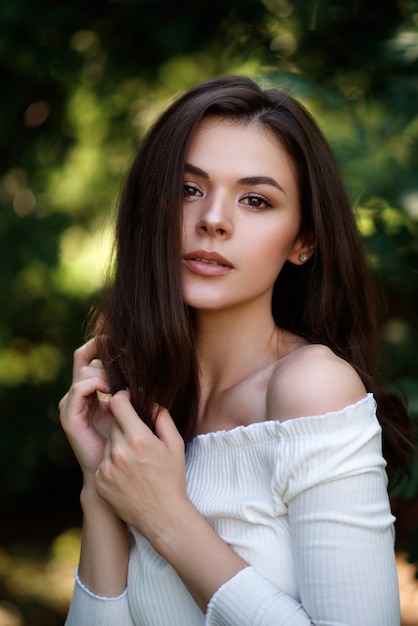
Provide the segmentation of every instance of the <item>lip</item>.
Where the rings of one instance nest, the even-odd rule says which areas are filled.
[[[234,269],[233,264],[227,259],[214,251],[197,250],[186,254],[183,256],[184,263],[188,269],[197,274],[205,276],[220,276],[230,272]]]

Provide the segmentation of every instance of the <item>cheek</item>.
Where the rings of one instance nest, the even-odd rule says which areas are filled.
[[[253,233],[247,243],[247,249],[255,264],[259,265],[263,263],[280,268],[286,260],[294,246],[295,238],[293,236],[287,236],[283,234],[278,235],[271,230],[269,232],[261,234]]]
[[[190,217],[190,212],[184,211],[182,216],[181,235],[183,247],[187,241],[188,238],[190,233],[194,230],[194,225],[192,222],[191,215]]]

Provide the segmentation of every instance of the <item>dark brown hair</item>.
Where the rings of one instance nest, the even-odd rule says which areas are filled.
[[[243,124],[255,124],[274,133],[294,162],[301,198],[302,234],[314,234],[317,243],[316,254],[303,267],[286,263],[275,283],[272,302],[273,316],[278,326],[296,333],[311,342],[328,346],[357,370],[368,391],[375,395],[384,438],[384,452],[391,469],[405,464],[405,452],[411,449],[411,425],[404,402],[385,388],[377,372],[377,362],[381,355],[371,281],[361,241],[349,200],[328,144],[310,114],[290,96],[275,89],[262,90],[256,83],[246,77],[228,76],[206,81],[179,97],[161,116],[147,134],[138,151],[126,180],[120,202],[116,232],[116,267],[112,283],[100,305],[94,333],[102,337],[102,356],[113,390],[129,387],[135,408],[146,422],[152,426],[151,412],[155,402],[167,407],[186,441],[192,436],[198,401],[198,380],[193,338],[192,313],[183,302],[181,279],[181,233],[182,193],[185,155],[192,136],[202,119],[210,115],[231,119]]]

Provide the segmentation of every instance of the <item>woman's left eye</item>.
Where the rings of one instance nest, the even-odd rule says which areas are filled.
[[[258,194],[249,194],[242,200],[244,203],[253,208],[270,208],[273,206],[271,202],[264,197]]]

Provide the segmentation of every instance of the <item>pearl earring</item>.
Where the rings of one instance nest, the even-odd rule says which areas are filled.
[[[308,258],[306,253],[301,253],[299,256],[299,261],[302,263],[304,263],[307,259]]]

